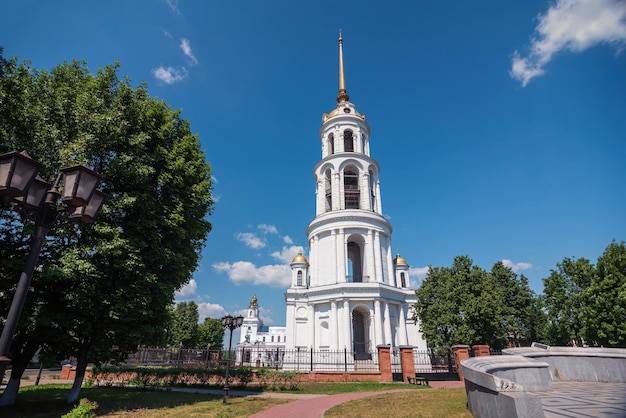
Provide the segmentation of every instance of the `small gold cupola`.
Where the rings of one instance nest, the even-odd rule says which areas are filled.
[[[293,258],[292,263],[304,263],[308,264],[308,261],[306,257],[301,254],[303,253],[300,252]]]
[[[400,254],[397,254],[396,258],[394,260],[394,264],[397,265],[408,265],[407,261],[402,257],[401,258]]]

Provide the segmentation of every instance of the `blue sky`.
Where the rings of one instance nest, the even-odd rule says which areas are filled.
[[[417,287],[428,265],[449,266],[456,255],[468,255],[485,270],[501,259],[529,278],[533,290],[542,293],[542,281],[563,257],[586,257],[594,262],[612,240],[626,240],[625,188],[626,168],[626,2],[614,0],[438,1],[189,1],[67,1],[4,0],[0,40],[5,55],[31,61],[34,68],[48,68],[73,59],[84,59],[92,72],[117,60],[134,85],[147,81],[151,93],[182,112],[200,138],[215,179],[213,226],[193,281],[177,294],[177,300],[195,300],[203,317],[238,313],[256,292],[266,324],[285,324],[284,292],[289,282],[289,263],[299,248],[308,248],[305,231],[316,212],[312,169],[322,154],[318,135],[322,113],[333,109],[338,88],[337,32],[343,29],[346,87],[359,112],[366,113],[372,130],[371,155],[380,162],[383,211],[393,225],[392,245],[411,265],[412,281]]]

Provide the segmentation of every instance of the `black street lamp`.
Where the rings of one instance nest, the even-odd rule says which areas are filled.
[[[35,229],[30,250],[25,262],[0,338],[0,376],[3,376],[10,359],[8,357],[10,346],[20,317],[40,252],[48,232],[59,223],[66,222],[86,224],[94,221],[107,195],[95,189],[102,177],[97,173],[83,165],[61,169],[53,185],[47,183],[37,175],[44,166],[29,157],[25,150],[20,153],[14,151],[0,155],[0,197],[12,205],[12,209],[21,214],[25,220],[34,223]]]
[[[228,404],[229,379],[230,357],[232,341],[232,335],[234,330],[242,325],[243,321],[243,316],[232,317],[231,315],[227,315],[221,318],[223,329],[230,329],[230,335],[228,353],[226,366],[225,379],[224,391],[223,398],[223,404]]]

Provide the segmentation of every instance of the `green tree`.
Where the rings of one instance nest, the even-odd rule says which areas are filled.
[[[210,347],[212,349],[222,349],[224,334],[225,332],[220,319],[210,318],[205,318],[203,322],[199,324],[198,329],[199,336],[198,341],[198,348]]]
[[[199,138],[191,132],[189,123],[165,103],[149,96],[146,84],[132,87],[129,79],[119,80],[117,64],[100,69],[96,75],[90,74],[84,62],[63,63],[49,71],[32,69],[28,63],[13,58],[0,60],[0,152],[23,149],[45,166],[40,175],[50,181],[60,167],[85,163],[104,176],[103,187],[109,198],[97,222],[81,230],[71,226],[61,226],[51,231],[40,258],[40,263],[11,348],[13,366],[10,382],[0,400],[4,405],[14,402],[23,368],[38,347],[44,347],[48,356],[62,358],[73,356],[78,359],[76,381],[67,401],[76,401],[87,363],[121,359],[139,345],[153,344],[162,338],[174,292],[187,283],[196,267],[200,251],[211,228],[206,216],[212,211],[210,168],[200,147]],[[18,259],[24,260],[33,227],[20,224],[5,204],[0,210],[0,246],[11,261],[0,268],[0,284],[5,291],[0,295],[0,308],[6,313],[19,274]]]
[[[418,301],[414,306],[414,320],[419,318],[420,328],[430,347],[441,353],[456,344],[470,344],[485,343],[497,347],[504,337],[499,325],[502,316],[499,290],[494,287],[492,278],[482,269],[473,265],[473,261],[467,256],[456,256],[451,267],[429,267],[429,273],[416,292]]]
[[[589,344],[616,347],[626,347],[626,248],[623,241],[619,243],[612,242],[597,261],[595,272],[588,286],[582,290],[581,299],[584,307],[583,312],[584,320],[582,328]]]
[[[528,344],[539,339],[543,320],[538,298],[528,286],[528,280],[523,276],[519,277],[509,268],[499,262],[495,264],[490,273],[475,265],[468,256],[456,256],[451,267],[430,267],[428,274],[416,292],[418,301],[414,306],[414,319],[419,320],[420,328],[430,347],[441,354],[454,344],[486,344],[495,349],[501,349],[511,344]]]
[[[176,347],[181,346],[187,348],[196,348],[199,340],[199,334],[198,323],[199,319],[198,306],[194,301],[178,303],[172,311],[171,327],[168,334],[168,343],[172,346]]]
[[[499,260],[492,268],[490,274],[495,279],[497,287],[502,290],[503,318],[501,326],[506,338],[503,342],[507,345],[520,346],[527,346],[534,342],[542,341],[545,324],[545,318],[540,306],[540,299],[529,286],[528,279],[523,275],[519,276],[510,268],[505,266]]]
[[[585,333],[584,326],[586,319],[583,290],[589,287],[595,273],[595,267],[585,258],[575,259],[565,258],[561,263],[557,263],[556,269],[552,270],[549,277],[543,279],[544,285],[544,291],[543,302],[546,309],[547,321],[545,335],[549,344],[558,345],[585,345]]]

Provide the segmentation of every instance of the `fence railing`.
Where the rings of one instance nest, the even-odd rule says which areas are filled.
[[[224,366],[229,359],[231,367],[245,366],[258,367],[270,367],[278,369],[302,371],[375,371],[379,370],[378,350],[364,350],[362,346],[355,350],[342,349],[338,350],[315,350],[308,348],[299,348],[287,350],[280,347],[247,346],[239,348],[230,352],[224,350],[206,349],[191,349],[172,347],[159,348],[155,347],[139,347],[137,352],[128,356],[125,364],[132,365],[213,367]],[[456,371],[456,366],[452,356],[436,357],[430,351],[414,349],[413,354],[415,368],[416,372],[441,372]],[[395,349],[390,352],[391,357],[392,373],[399,373],[401,369],[399,350]]]

